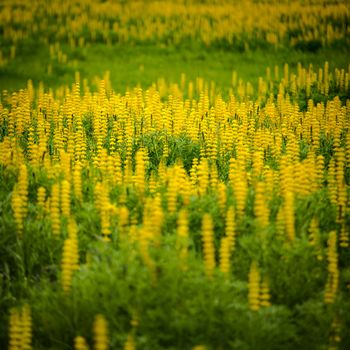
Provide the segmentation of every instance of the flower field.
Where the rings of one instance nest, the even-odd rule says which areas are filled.
[[[0,349],[17,350],[40,349],[154,349],[224,350],[229,349],[350,349],[350,114],[349,7],[347,2],[298,1],[294,2],[244,1],[239,5],[229,1],[61,1],[36,1],[32,4],[8,1],[0,5],[0,79],[5,87],[0,94]],[[112,70],[93,75],[84,73],[84,62],[93,62],[89,52],[95,46],[108,61],[114,47],[127,50],[175,50],[184,53],[182,72],[176,79],[167,77],[167,71],[150,65],[150,77],[142,75],[148,68],[138,64],[129,74],[143,83],[116,85]],[[266,61],[253,82],[242,78],[239,66],[218,72],[208,59],[218,52],[224,57],[232,52],[255,61],[266,50],[282,60],[276,65]],[[33,78],[26,79],[21,67],[27,67],[26,51],[35,41],[44,54],[35,51],[37,66],[33,63]],[[184,56],[189,46],[203,54],[203,75],[193,75],[194,63]],[[294,54],[309,62],[291,62]],[[160,64],[155,51],[151,58]],[[320,64],[322,54],[328,59]]]

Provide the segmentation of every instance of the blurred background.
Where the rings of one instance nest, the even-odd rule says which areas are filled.
[[[298,0],[294,1],[230,1],[226,0],[206,1],[193,0],[171,1],[103,1],[81,0],[57,1],[37,0],[28,2],[23,0],[0,2],[0,90],[13,90],[25,87],[30,78],[35,86],[41,82],[54,88],[63,84],[72,84],[76,78],[76,72],[92,81],[107,74],[114,89],[124,92],[126,88],[139,84],[145,87],[157,82],[159,89],[166,82],[176,82],[180,84],[187,78],[192,80],[201,77],[225,91],[243,79],[256,84],[259,78],[282,70],[285,62],[293,69],[297,67],[298,62],[307,66],[312,61],[316,71],[327,60],[331,68],[348,68],[350,43],[349,2],[345,0],[333,1]]]

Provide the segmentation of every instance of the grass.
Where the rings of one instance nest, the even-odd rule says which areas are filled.
[[[89,47],[72,49],[67,45],[62,45],[62,51],[68,55],[68,64],[62,64],[50,59],[48,48],[28,41],[18,48],[16,58],[4,67],[0,68],[0,90],[7,90],[11,91],[25,87],[27,80],[31,79],[36,87],[41,80],[46,85],[54,88],[64,84],[70,84],[74,82],[74,72],[79,71],[84,78],[92,79],[109,70],[112,87],[117,91],[123,93],[125,89],[133,87],[139,84],[144,87],[148,87],[162,77],[169,82],[179,82],[181,74],[185,73],[187,78],[193,80],[201,76],[207,81],[214,81],[217,87],[225,91],[230,87],[233,69],[237,71],[238,78],[256,84],[260,76],[265,77],[267,67],[271,68],[272,73],[275,65],[279,66],[281,75],[284,62],[289,64],[294,69],[300,61],[305,67],[312,63],[316,71],[328,61],[331,68],[347,68],[349,53],[349,49],[322,49],[315,53],[288,49],[278,50],[262,50],[243,52],[223,50],[217,50],[212,48],[206,49],[201,46],[191,48],[162,47],[145,45],[135,46],[107,46],[99,43]],[[50,63],[52,67],[52,74],[48,75],[48,67]]]

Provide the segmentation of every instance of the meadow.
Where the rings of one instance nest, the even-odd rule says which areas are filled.
[[[350,7],[346,0],[250,1],[206,0],[160,1],[91,1],[3,1],[0,5],[0,348],[9,350],[48,349],[100,350],[113,349],[177,349],[181,350],[272,349],[338,350],[350,348],[350,34]]]

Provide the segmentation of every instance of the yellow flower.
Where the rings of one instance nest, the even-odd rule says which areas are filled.
[[[216,265],[215,260],[214,234],[213,227],[213,223],[210,214],[205,213],[202,219],[202,232],[203,252],[203,256],[205,268],[205,271],[208,277],[211,278],[213,274]]]
[[[258,268],[255,262],[252,262],[249,273],[249,277],[248,286],[249,290],[248,297],[249,305],[251,310],[255,311],[259,310],[260,306],[260,276]]]
[[[108,325],[107,321],[103,315],[99,314],[98,313],[95,318],[93,326],[94,340],[94,350],[108,350],[109,346],[109,336]]]

